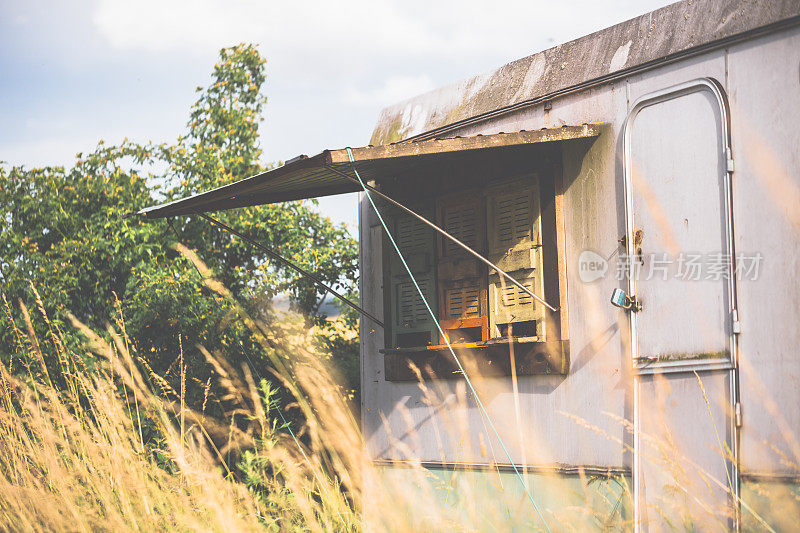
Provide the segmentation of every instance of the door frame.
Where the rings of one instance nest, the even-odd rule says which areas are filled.
[[[634,122],[640,112],[648,107],[694,93],[706,91],[712,94],[718,104],[722,142],[720,149],[725,162],[723,170],[726,245],[731,260],[728,280],[730,329],[730,357],[706,360],[654,362],[644,365],[637,362],[638,349],[636,312],[629,313],[631,359],[633,375],[634,458],[633,465],[634,515],[635,530],[640,532],[642,523],[641,488],[641,449],[640,376],[657,373],[661,374],[716,370],[728,371],[729,377],[731,414],[728,418],[729,430],[732,437],[731,448],[734,458],[731,475],[731,490],[734,502],[734,527],[738,532],[740,523],[739,484],[739,438],[736,417],[733,413],[738,404],[738,363],[737,336],[740,329],[738,319],[736,281],[735,277],[736,263],[733,232],[732,177],[734,170],[730,134],[730,109],[724,88],[715,78],[699,78],[643,95],[634,102],[623,125],[623,169],[625,204],[626,252],[628,258],[634,257],[634,236],[631,134]],[[628,275],[628,294],[635,298],[636,290],[635,276]]]

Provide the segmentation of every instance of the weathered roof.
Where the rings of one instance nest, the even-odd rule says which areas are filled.
[[[454,127],[468,124],[495,114],[500,114],[610,81],[617,78],[755,35],[800,23],[800,2],[793,0],[684,0],[644,15],[510,63],[492,72],[467,79],[386,108],[382,112],[371,139],[372,144],[385,144],[419,136],[429,138]]]
[[[347,149],[326,150],[312,157],[300,156],[275,169],[208,191],[187,198],[141,210],[137,214],[152,219],[323,196],[357,191],[362,189],[351,175],[352,168]],[[601,124],[584,124],[580,125],[465,137],[451,137],[407,143],[352,148],[353,158],[364,178],[378,180],[395,177],[424,169],[455,153],[502,150],[540,143],[595,137],[601,134]]]

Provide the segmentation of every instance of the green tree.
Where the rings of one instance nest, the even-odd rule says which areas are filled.
[[[268,169],[262,164],[258,129],[266,99],[261,90],[265,80],[265,61],[251,44],[222,49],[209,86],[199,87],[186,132],[175,144],[141,145],[126,140],[118,146],[107,146],[101,141],[91,154],[79,154],[73,167],[32,168],[0,166],[0,204],[6,210],[0,232],[0,284],[13,313],[19,299],[35,309],[32,285],[41,292],[43,304],[57,327],[63,328],[67,311],[97,328],[116,315],[117,296],[131,337],[146,367],[174,381],[178,375],[174,363],[182,346],[190,377],[202,385],[210,371],[196,345],[251,359],[265,376],[267,364],[247,331],[228,320],[230,308],[201,288],[197,271],[172,248],[177,240],[194,249],[252,314],[264,314],[275,294],[287,292],[294,308],[306,314],[312,324],[325,318],[318,312],[325,295],[314,284],[269,259],[251,246],[195,217],[181,217],[171,221],[148,222],[122,216],[148,206],[230,183]],[[314,200],[244,208],[218,213],[221,220],[317,274],[329,284],[353,295],[357,270],[357,245],[343,226],[336,226],[318,213]],[[0,328],[0,354],[9,360],[22,351],[6,311],[4,327]],[[191,387],[188,392],[198,403],[204,395],[203,387]]]
[[[164,148],[164,157],[170,164],[167,176],[171,187],[166,194],[169,199],[176,199],[231,183],[267,170],[260,162],[261,153],[258,130],[266,100],[260,89],[265,80],[264,61],[252,45],[242,45],[222,50],[209,87],[198,87],[199,98],[193,106],[187,132],[176,145]],[[318,214],[315,200],[234,209],[217,214],[223,222],[264,244],[344,290],[352,289],[353,285],[346,282],[357,277],[357,245],[343,226],[335,226]],[[250,246],[213,227],[198,217],[183,217],[175,221],[182,239],[205,251],[203,257],[226,285],[239,297],[249,292],[274,294],[276,290],[291,292],[296,308],[317,317],[324,294],[309,280],[297,276],[282,265],[273,263]]]

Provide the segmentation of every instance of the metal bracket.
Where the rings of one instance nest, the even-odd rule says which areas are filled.
[[[732,330],[733,334],[737,335],[741,333],[741,326],[738,314],[738,310],[734,309],[732,312]]]
[[[734,162],[731,149],[727,147],[726,152],[726,169],[728,173],[734,173]]]
[[[742,427],[742,411],[741,404],[740,402],[736,402],[734,407],[734,411],[735,425],[737,428]]]

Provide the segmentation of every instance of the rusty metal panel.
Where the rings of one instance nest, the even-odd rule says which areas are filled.
[[[595,137],[599,135],[604,124],[584,124],[576,125],[563,125],[558,127],[495,133],[491,135],[457,136],[449,136],[417,142],[386,144],[351,149],[355,162],[365,161],[385,160],[425,156],[456,152],[462,152],[538,144],[538,143],[562,141]],[[346,150],[330,150],[329,154],[330,164],[349,163],[349,157]]]

